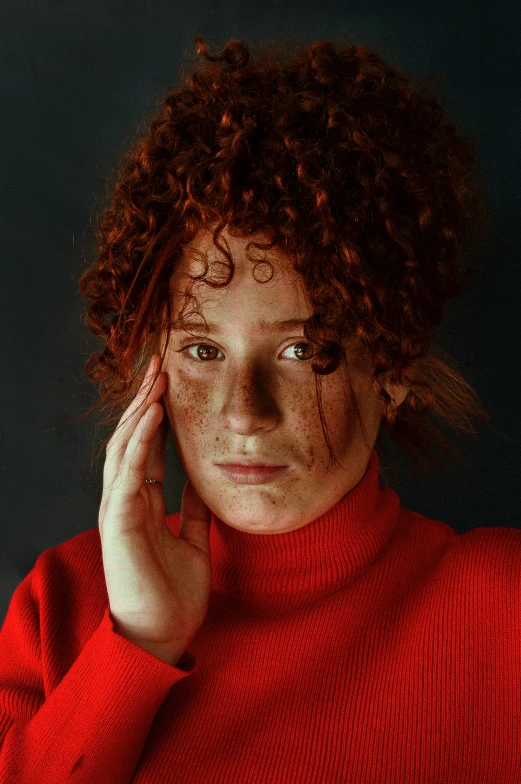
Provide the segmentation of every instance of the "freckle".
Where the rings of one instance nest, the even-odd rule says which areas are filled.
[[[308,463],[307,466],[308,470],[311,471],[315,463],[315,455],[314,448],[312,444],[309,444],[309,448],[307,450]]]

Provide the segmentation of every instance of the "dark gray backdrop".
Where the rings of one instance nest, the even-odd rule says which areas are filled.
[[[446,522],[461,532],[477,526],[520,526],[519,383],[520,285],[518,243],[520,212],[519,166],[521,5],[517,2],[394,2],[273,2],[173,2],[117,0],[3,2],[0,54],[0,83],[2,112],[0,218],[2,222],[1,304],[3,361],[0,385],[2,478],[0,521],[0,613],[2,620],[15,587],[32,568],[39,553],[97,524],[103,462],[91,468],[95,415],[69,427],[55,427],[86,410],[96,393],[83,376],[83,365],[96,344],[83,325],[84,309],[76,283],[88,261],[85,248],[92,243],[92,217],[107,177],[137,129],[146,121],[157,99],[176,82],[181,61],[196,54],[192,36],[200,33],[214,51],[231,37],[251,42],[289,37],[305,43],[329,37],[372,47],[415,77],[437,72],[444,86],[447,106],[455,120],[476,139],[483,175],[493,197],[496,226],[488,245],[473,256],[481,264],[472,293],[450,306],[445,324],[433,334],[458,362],[492,416],[492,428],[482,428],[478,438],[457,435],[457,442],[469,451],[470,467],[454,469],[456,482],[433,471],[424,484],[414,480],[403,465],[399,473],[402,505]],[[170,434],[167,455],[166,513],[178,511],[185,477]]]

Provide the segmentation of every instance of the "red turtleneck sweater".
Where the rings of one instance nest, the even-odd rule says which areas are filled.
[[[231,784],[314,784],[519,784],[521,780],[521,530],[502,527],[476,528],[460,535],[444,523],[400,507],[399,497],[391,488],[379,485],[379,458],[373,450],[364,479],[325,514],[300,529],[281,534],[257,535],[238,531],[211,516],[212,591],[208,616],[176,668],[115,633],[109,610],[97,526],[43,552],[13,594],[0,635],[0,781],[4,784]],[[177,512],[165,522],[177,534],[181,517]]]

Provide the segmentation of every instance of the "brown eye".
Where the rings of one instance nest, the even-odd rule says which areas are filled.
[[[300,361],[306,361],[312,358],[314,354],[313,349],[310,343],[301,341],[301,342],[291,344],[284,349],[285,352],[289,349],[294,349],[294,351]],[[304,348],[307,347],[307,350]]]
[[[209,356],[209,352],[216,351],[220,353],[218,349],[212,345],[201,343],[197,344],[192,344],[183,348],[182,351],[187,353],[189,357],[195,361],[208,361],[215,358],[214,356]],[[196,350],[196,357],[188,351],[192,348]]]

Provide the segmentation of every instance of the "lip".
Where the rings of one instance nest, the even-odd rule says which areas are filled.
[[[287,470],[289,466],[278,466],[255,464],[216,464],[225,477],[238,484],[259,484],[267,482],[278,476]]]
[[[238,459],[237,461],[230,460],[216,465],[222,466],[237,467],[264,467],[268,468],[285,467],[278,464],[273,464],[266,462],[262,462],[251,459],[246,459],[242,460]]]

